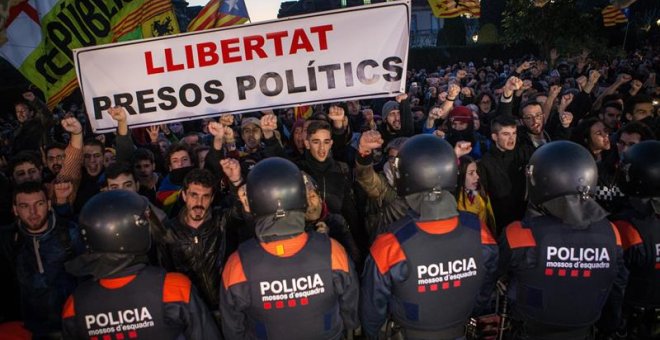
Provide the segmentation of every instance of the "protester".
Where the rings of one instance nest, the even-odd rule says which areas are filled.
[[[538,170],[529,167],[533,152],[558,141],[572,139],[589,152],[597,165],[597,182],[589,193],[614,219],[630,211],[630,203],[639,197],[627,194],[620,185],[627,170],[622,158],[634,145],[657,139],[659,123],[657,100],[660,94],[655,79],[660,52],[654,45],[606,60],[585,52],[577,56],[563,55],[552,49],[546,61],[533,56],[507,60],[489,59],[440,64],[432,68],[407,70],[406,92],[387,98],[365,98],[310,106],[306,113],[291,107],[177,122],[171,122],[140,128],[129,126],[134,116],[120,106],[101,111],[117,124],[117,131],[94,135],[82,104],[71,98],[50,112],[34,90],[21,92],[0,122],[0,188],[6,193],[33,181],[42,183],[57,223],[76,220],[83,206],[104,190],[135,190],[150,201],[151,219],[165,221],[166,228],[152,230],[152,249],[147,255],[148,263],[188,274],[205,308],[214,311],[219,325],[219,295],[238,297],[242,282],[226,288],[220,275],[231,254],[243,244],[259,238],[260,223],[248,201],[246,182],[254,168],[274,157],[286,158],[309,174],[305,236],[324,231],[358,266],[380,234],[391,235],[393,223],[411,213],[411,204],[397,193],[397,156],[410,138],[422,134],[454,144],[460,178],[454,195],[458,211],[474,212],[492,234],[506,238],[505,227],[515,221],[525,221],[531,193],[525,176]],[[31,289],[15,279],[0,283],[4,303],[0,304],[0,322],[22,320],[30,330],[35,321],[20,313],[18,298]],[[14,242],[30,244],[30,237],[18,232],[21,218],[13,214],[13,197],[7,194],[0,198],[1,231],[20,236]],[[0,273],[15,273],[15,260],[10,256],[0,259]],[[345,314],[344,330],[356,328],[355,315]],[[352,277],[353,269],[342,266],[334,277]],[[54,320],[53,302],[40,310]],[[235,258],[230,272],[238,273]],[[233,324],[222,331],[234,334]],[[23,302],[38,301],[39,297],[31,296]],[[254,268],[242,268],[246,274]]]

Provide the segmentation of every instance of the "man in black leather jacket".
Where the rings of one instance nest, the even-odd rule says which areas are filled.
[[[167,234],[163,243],[159,250],[160,263],[166,270],[180,272],[188,276],[199,291],[202,298],[213,312],[218,309],[220,277],[225,258],[226,240],[226,218],[221,209],[212,207],[213,198],[217,179],[208,170],[200,169],[193,169],[184,179],[182,194],[185,205],[178,215],[166,222]]]

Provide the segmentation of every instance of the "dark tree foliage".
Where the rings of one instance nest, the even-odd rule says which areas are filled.
[[[507,45],[525,42],[536,45],[544,56],[548,56],[550,49],[556,48],[564,55],[569,54],[574,55],[579,54],[582,49],[587,49],[593,52],[604,50],[606,46],[606,38],[599,9],[589,6],[584,6],[584,2],[575,0],[554,0],[540,8],[534,6],[530,0],[507,0],[502,20],[502,30],[501,41]]]

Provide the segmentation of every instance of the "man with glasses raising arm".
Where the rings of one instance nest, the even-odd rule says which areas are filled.
[[[521,110],[522,124],[520,134],[519,132],[520,143],[526,144],[534,149],[536,149],[544,144],[556,139],[565,139],[560,137],[567,134],[560,130],[565,130],[569,128],[573,119],[573,115],[569,112],[565,111],[556,113],[559,115],[559,125],[552,129],[546,129],[546,123],[541,104],[534,100],[530,100],[521,104]]]

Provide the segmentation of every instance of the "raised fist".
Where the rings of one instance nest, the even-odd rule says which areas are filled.
[[[403,93],[396,96],[395,99],[398,103],[400,103],[408,98],[408,94],[407,93]]]
[[[343,122],[344,117],[345,113],[343,108],[339,106],[334,105],[329,108],[328,117],[328,118],[334,122]]]
[[[224,126],[229,126],[233,125],[234,121],[234,116],[230,114],[226,114],[226,115],[221,116],[219,122]]]
[[[82,134],[82,128],[81,124],[78,120],[78,119],[73,116],[71,116],[64,118],[61,122],[62,128],[67,132],[71,134],[76,135]]]
[[[359,152],[364,153],[368,153],[375,149],[380,148],[384,142],[379,132],[374,130],[370,130],[363,133],[362,134],[359,141]]]
[[[457,158],[459,158],[470,153],[472,150],[472,145],[470,142],[466,141],[458,141],[455,146],[454,148],[454,152],[455,152]]]
[[[561,86],[556,85],[552,85],[550,88],[549,93],[549,97],[555,98],[560,95],[561,90]]]
[[[461,88],[456,84],[450,84],[448,87],[447,99],[455,100],[458,95],[459,95]]]
[[[274,133],[274,130],[278,129],[277,128],[277,117],[273,114],[269,114],[262,116],[260,122],[260,126],[261,128],[265,139],[269,139],[273,137]]]
[[[112,119],[118,122],[122,122],[126,121],[127,117],[127,115],[126,111],[123,107],[119,106],[115,106],[108,109],[108,113],[111,115]]]
[[[625,83],[626,83],[633,79],[632,78],[629,74],[623,73],[622,73],[617,76],[617,82],[622,84]]]
[[[505,86],[505,90],[508,90],[512,92],[521,89],[523,85],[523,81],[517,77],[513,76],[508,79]]]
[[[214,136],[214,139],[221,139],[225,136],[224,135],[225,128],[221,123],[212,121],[211,123],[210,121],[207,128],[210,134]]]

